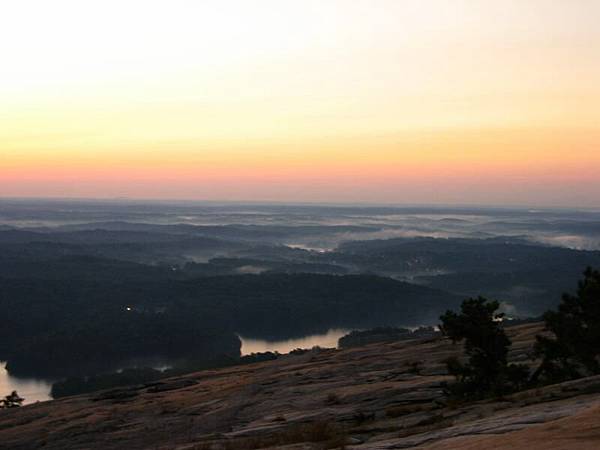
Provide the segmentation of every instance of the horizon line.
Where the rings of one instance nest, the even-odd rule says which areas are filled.
[[[174,204],[179,203],[224,205],[287,206],[337,207],[344,208],[360,207],[367,208],[391,208],[400,209],[409,208],[426,209],[430,208],[467,209],[513,210],[546,211],[555,211],[560,210],[571,211],[600,212],[600,206],[577,206],[555,205],[515,204],[448,203],[437,203],[433,202],[421,203],[400,203],[359,201],[355,202],[345,201],[289,201],[262,199],[257,200],[229,199],[203,199],[135,197],[122,196],[114,197],[40,196],[4,196],[0,194],[0,201],[41,201],[56,202],[60,201],[83,202],[128,203],[143,203],[150,204],[169,203]]]

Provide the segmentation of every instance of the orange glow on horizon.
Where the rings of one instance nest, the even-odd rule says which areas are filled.
[[[110,0],[90,9],[75,1],[60,0],[44,6],[31,18],[29,0],[7,7],[7,26],[0,31],[0,49],[4,52],[0,79],[0,196],[134,197],[221,200],[337,201],[395,203],[478,203],[600,207],[600,32],[593,18],[600,16],[600,4],[583,0],[571,2],[447,2],[439,0],[370,2],[266,0],[258,3],[235,0],[197,2],[181,0],[122,3]]]

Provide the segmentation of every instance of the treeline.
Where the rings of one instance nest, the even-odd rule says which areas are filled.
[[[119,386],[133,385],[147,383],[161,379],[202,370],[249,364],[277,359],[281,355],[276,352],[265,352],[235,357],[221,356],[213,359],[198,361],[188,361],[182,365],[164,370],[160,370],[148,367],[124,369],[116,372],[104,373],[88,376],[72,377],[53,383],[51,391],[51,397],[56,398],[87,393]]]
[[[338,341],[338,347],[343,348],[349,348],[366,345],[374,343],[392,342],[401,340],[434,338],[441,333],[433,327],[425,327],[421,326],[413,330],[412,329],[397,327],[378,327],[367,330],[355,330],[341,337]]]
[[[31,259],[12,276],[0,278],[0,314],[4,319],[0,332],[0,360],[8,360],[7,367],[13,374],[46,376],[86,375],[122,367],[123,362],[135,357],[155,357],[167,360],[182,359],[209,359],[221,356],[239,357],[240,343],[237,333],[247,336],[276,339],[322,332],[332,327],[359,328],[403,322],[408,324],[432,321],[449,305],[458,305],[459,298],[441,291],[374,276],[343,276],[308,274],[279,274],[245,275],[180,279],[168,270],[93,257],[68,256],[38,263]]]
[[[464,298],[477,296],[483,293],[493,298],[499,298],[515,307],[520,315],[538,316],[548,309],[555,306],[562,293],[571,288],[572,283],[587,266],[600,267],[600,252],[539,245],[514,237],[499,237],[486,239],[473,239],[451,238],[447,239],[425,238],[403,238],[380,240],[345,242],[335,252],[323,255],[323,259],[377,273],[401,274],[406,273],[415,275],[415,280],[428,286],[459,294]]]

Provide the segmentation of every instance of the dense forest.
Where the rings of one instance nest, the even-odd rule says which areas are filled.
[[[371,275],[268,274],[207,277],[182,279],[166,269],[112,261],[93,257],[66,257],[43,262],[4,260],[4,265],[11,265],[0,279],[0,314],[9,319],[0,331],[0,358],[8,361],[8,369],[14,373],[39,373],[44,369],[49,373],[60,375],[107,365],[117,367],[128,359],[143,356],[174,360],[182,358],[211,358],[223,355],[239,355],[240,343],[236,334],[274,338],[322,332],[331,327],[366,327],[381,324],[416,324],[431,321],[445,306],[458,303],[459,298],[442,291]]]
[[[4,319],[0,334],[0,357],[11,373],[58,377],[92,374],[162,361],[171,366],[211,364],[240,358],[240,336],[267,339],[285,339],[325,332],[332,328],[366,329],[373,327],[434,325],[440,313],[456,306],[466,297],[482,294],[500,300],[500,308],[513,317],[536,316],[557,305],[561,292],[568,291],[585,266],[600,266],[600,251],[551,246],[540,241],[543,236],[578,235],[593,248],[599,230],[596,215],[577,212],[577,221],[559,212],[537,213],[503,210],[432,210],[381,208],[256,207],[168,205],[101,203],[62,203],[8,202],[0,207],[0,280],[0,313]],[[447,237],[421,237],[434,231]],[[397,237],[407,232],[416,236]]]

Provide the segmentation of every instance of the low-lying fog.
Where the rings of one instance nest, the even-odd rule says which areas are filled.
[[[254,228],[254,239],[285,244],[291,247],[319,251],[331,250],[344,241],[377,239],[422,237],[445,238],[481,238],[503,236],[521,237],[539,243],[577,249],[600,250],[600,212],[588,210],[538,210],[462,207],[376,207],[299,205],[245,205],[183,202],[179,203],[159,203],[124,201],[75,201],[10,200],[2,199],[0,203],[0,225],[30,229],[49,227],[61,227],[66,230],[91,229],[104,222],[123,222],[160,225],[180,224],[203,227],[240,226]],[[290,227],[297,230],[285,230]]]

